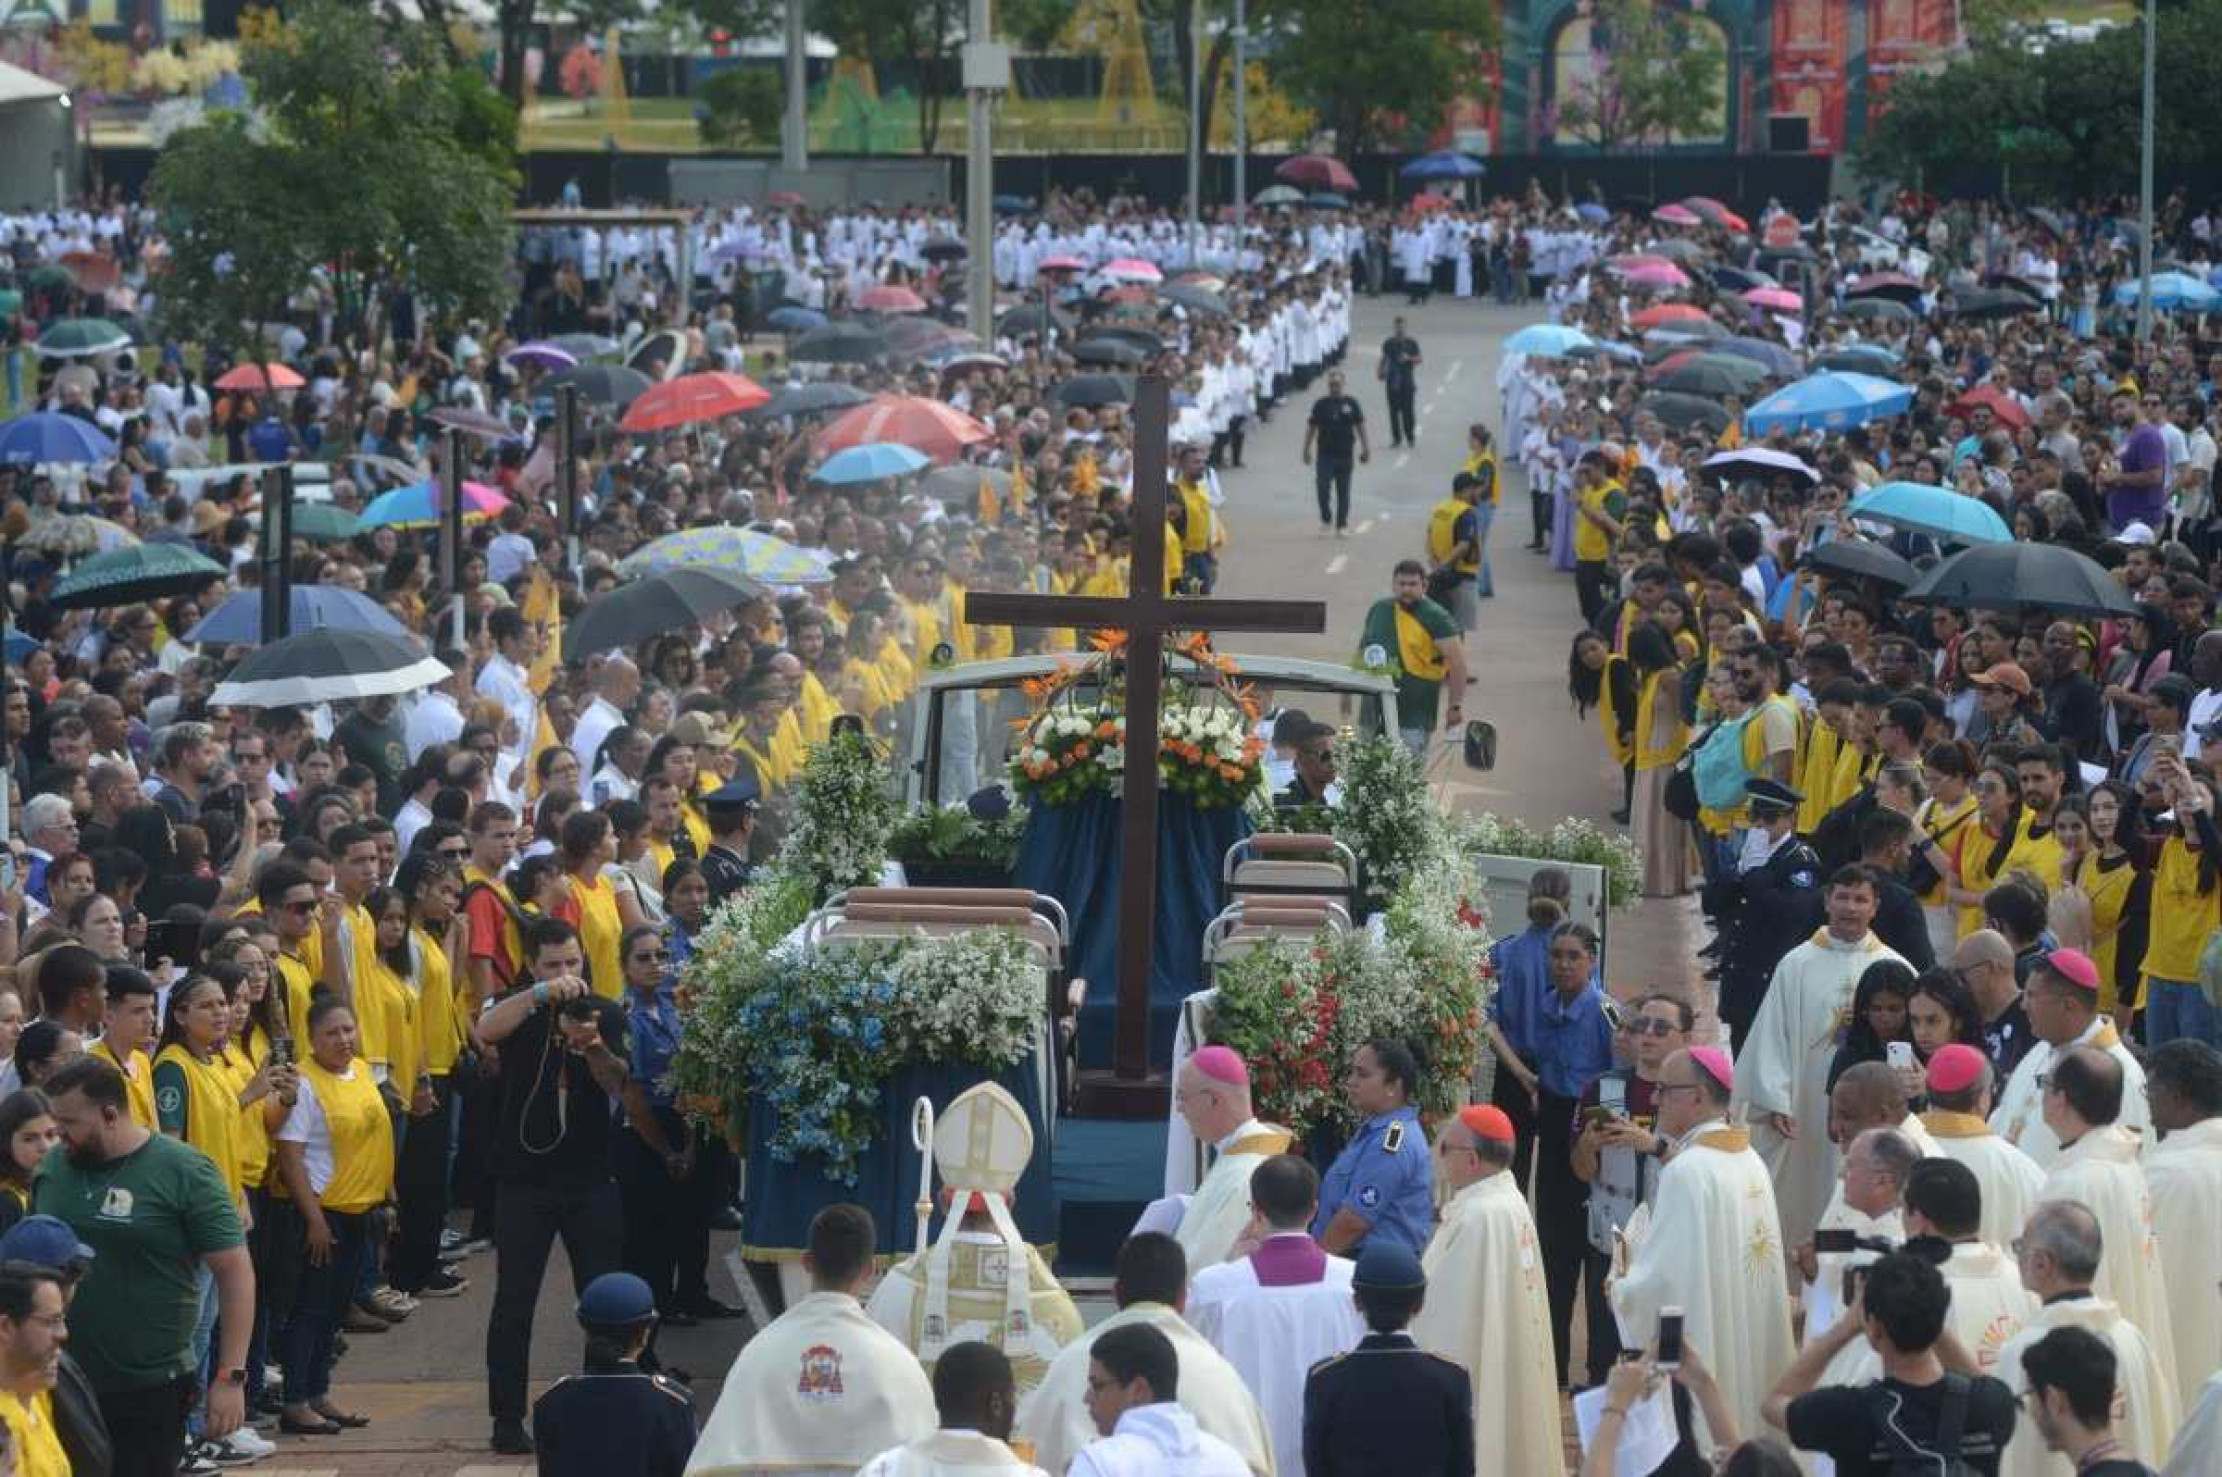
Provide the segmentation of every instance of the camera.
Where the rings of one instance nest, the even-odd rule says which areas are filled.
[[[565,1000],[559,1007],[559,1013],[562,1019],[568,1022],[584,1024],[599,1021],[599,1002],[595,997],[588,995]]]

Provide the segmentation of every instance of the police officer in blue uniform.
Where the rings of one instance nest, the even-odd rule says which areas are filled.
[[[1377,1243],[1397,1244],[1417,1257],[1432,1231],[1433,1205],[1429,1148],[1413,1101],[1418,1089],[1418,1066],[1410,1048],[1400,1041],[1376,1039],[1356,1049],[1344,1077],[1346,1095],[1363,1122],[1325,1176],[1311,1234],[1329,1253],[1352,1256]]]
[[[682,1477],[698,1433],[693,1397],[681,1383],[641,1369],[640,1360],[657,1324],[654,1294],[643,1278],[619,1271],[595,1278],[582,1293],[576,1314],[587,1335],[584,1374],[560,1380],[534,1403],[532,1424],[540,1477]]]
[[[1405,1328],[1423,1304],[1426,1280],[1419,1258],[1401,1246],[1377,1237],[1356,1261],[1353,1291],[1370,1331],[1352,1351],[1313,1365],[1304,1388],[1303,1453],[1306,1477],[1369,1477],[1384,1470],[1384,1452],[1396,1452],[1394,1470],[1402,1477],[1469,1477],[1476,1470],[1472,1396],[1469,1373],[1460,1365],[1419,1349]]]
[[[1777,963],[1809,934],[1809,922],[1824,873],[1814,848],[1795,835],[1795,813],[1804,796],[1798,790],[1766,777],[1751,777],[1745,783],[1747,811],[1752,824],[1737,874],[1705,885],[1705,906],[1722,920],[1718,1012],[1739,1052],[1746,1042]]]

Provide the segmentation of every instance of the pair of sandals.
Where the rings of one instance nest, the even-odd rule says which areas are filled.
[[[309,1407],[319,1419],[313,1421],[296,1418],[290,1411],[280,1412],[279,1428],[282,1433],[294,1435],[337,1435],[344,1430],[364,1428],[369,1424],[369,1418],[336,1409],[328,1403],[313,1404]]]

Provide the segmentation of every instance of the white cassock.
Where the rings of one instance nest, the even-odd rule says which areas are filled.
[[[1795,1247],[1810,1239],[1839,1171],[1838,1152],[1828,1139],[1828,1071],[1849,1018],[1856,985],[1868,966],[1884,960],[1902,960],[1871,932],[1857,943],[1844,944],[1823,929],[1784,956],[1776,967],[1747,1042],[1742,1044],[1735,1066],[1734,1103],[1746,1108],[1753,1144],[1773,1178],[1783,1244]],[[1762,1115],[1785,1114],[1797,1120],[1797,1138],[1784,1139]]]
[[[2215,1253],[2222,1240],[2222,1118],[2210,1118],[2188,1128],[2172,1131],[2145,1153],[2144,1167],[2160,1264],[2169,1295],[2175,1369],[2181,1402],[2188,1409],[2196,1403],[2209,1373],[2222,1368],[2222,1282],[2218,1282]]]
[[[2218,1371],[2200,1387],[2197,1401],[2186,1413],[2177,1433],[2168,1463],[2162,1470],[2161,1477],[2222,1477],[2222,1369]]]
[[[2045,1173],[2024,1152],[1995,1133],[1985,1119],[1973,1114],[1934,1109],[1920,1116],[1935,1146],[1933,1156],[1953,1159],[1968,1167],[1979,1183],[1981,1195],[1980,1237],[1994,1246],[2007,1247],[2020,1235],[2044,1185]]]
[[[1061,1477],[1074,1455],[1098,1436],[1084,1403],[1093,1340],[1108,1329],[1144,1323],[1162,1331],[1175,1347],[1179,1371],[1178,1403],[1189,1410],[1202,1430],[1225,1441],[1240,1454],[1254,1477],[1274,1477],[1270,1439],[1262,1413],[1239,1372],[1172,1307],[1158,1303],[1135,1303],[1119,1310],[1060,1351],[1042,1382],[1020,1399],[1013,1435],[1031,1444],[1035,1462],[1053,1477]]]
[[[1254,1171],[1268,1159],[1288,1151],[1294,1136],[1287,1130],[1252,1120],[1222,1142],[1214,1163],[1183,1212],[1176,1236],[1182,1247],[1192,1276],[1199,1270],[1225,1261],[1251,1220],[1250,1181]]]
[[[1863,1247],[1850,1253],[1830,1252],[1816,1255],[1816,1278],[1803,1286],[1801,1301],[1805,1309],[1804,1339],[1809,1345],[1840,1318],[1844,1305],[1844,1277],[1849,1269],[1871,1264],[1881,1253]],[[1817,1224],[1817,1230],[1851,1230],[1859,1239],[1902,1243],[1905,1237],[1902,1215],[1894,1208],[1875,1218],[1852,1208],[1843,1200],[1841,1185]],[[1822,1377],[1822,1385],[1848,1383],[1835,1373],[1856,1350],[1866,1347],[1861,1339],[1841,1350]]]
[[[934,1432],[938,1423],[931,1386],[923,1369],[907,1348],[870,1319],[855,1297],[821,1290],[803,1297],[741,1348],[687,1465],[685,1477],[748,1477],[777,1471],[783,1477],[848,1474],[876,1455]]]
[[[2111,1303],[2145,1335],[2172,1382],[2175,1376],[2170,1300],[2154,1232],[2152,1203],[2134,1133],[2117,1125],[2094,1128],[2060,1153],[2040,1194],[2040,1201],[2076,1201],[2095,1215],[2101,1230],[2102,1253],[2093,1287],[2094,1296]],[[2210,1226],[2205,1281],[2212,1287],[2215,1229]]]
[[[1466,1187],[1450,1199],[1423,1256],[1428,1296],[1408,1330],[1419,1347],[1466,1368],[1473,1383],[1476,1477],[1516,1477],[1555,1470],[1564,1458],[1552,1332],[1535,1226],[1515,1176],[1499,1172]]]
[[[1762,1431],[1760,1408],[1765,1396],[1794,1357],[1790,1298],[1772,1182],[1747,1133],[1716,1119],[1691,1130],[1662,1171],[1641,1239],[1631,1235],[1630,1265],[1614,1279],[1610,1293],[1625,1348],[1646,1348],[1655,1336],[1660,1308],[1677,1305],[1685,1311],[1685,1334],[1712,1369],[1741,1431]]]
[[[2002,1351],[2040,1307],[2038,1298],[2025,1289],[2013,1258],[1993,1245],[1979,1241],[1954,1244],[1950,1260],[1941,1268],[1951,1295],[1947,1326],[1976,1361],[1982,1374],[1996,1374]],[[1883,1373],[1879,1357],[1863,1338],[1850,1345],[1862,1358],[1847,1363],[1840,1372],[1833,1363],[1822,1384],[1859,1384],[1880,1378]]]
[[[2024,1151],[2042,1169],[2049,1170],[2060,1149],[2057,1137],[2044,1122],[2038,1076],[2048,1073],[2059,1052],[2049,1043],[2039,1038],[2019,1062],[2001,1094],[1990,1119],[1992,1129]],[[2103,1050],[2123,1067],[2125,1081],[2119,1125],[2135,1130],[2148,1145],[2154,1139],[2143,1069],[2107,1017],[2098,1017],[2071,1045],[2091,1045]]]
[[[2079,1326],[2110,1343],[2117,1361],[2113,1432],[2124,1448],[2120,1454],[2154,1464],[2165,1458],[2178,1421],[2178,1405],[2175,1388],[2145,1336],[2108,1301],[2082,1296],[2040,1306],[2002,1351],[1993,1374],[2015,1391],[2026,1388],[2021,1371],[2021,1352],[2053,1328]],[[2025,1414],[2018,1421],[1999,1467],[2000,1477],[2072,1477],[2072,1464],[2064,1457],[2046,1451],[2042,1436]]]
[[[1071,1298],[1031,1246],[1024,1247],[1030,1286],[1027,1302],[1032,1314],[1017,1346],[1006,1333],[1006,1284],[1010,1254],[1000,1235],[960,1230],[949,1255],[948,1331],[944,1344],[977,1340],[994,1344],[1010,1359],[1020,1393],[1032,1388],[1064,1345],[1080,1335],[1084,1325]],[[922,1346],[927,1305],[922,1259],[916,1255],[904,1259],[881,1279],[870,1300],[867,1311],[875,1322],[915,1352]]]
[[[1040,1467],[1019,1459],[1005,1443],[975,1430],[938,1430],[929,1435],[878,1455],[860,1469],[856,1477],[1047,1477]]]
[[[1354,1348],[1366,1332],[1352,1293],[1353,1262],[1324,1253],[1304,1232],[1271,1235],[1250,1256],[1199,1270],[1192,1279],[1185,1317],[1239,1371],[1264,1413],[1278,1477],[1301,1477],[1303,1470],[1302,1424],[1304,1384],[1313,1364]]]
[[[1242,1477],[1247,1470],[1240,1456],[1224,1442],[1201,1430],[1194,1417],[1180,1403],[1167,1402],[1123,1411],[1111,1436],[1095,1440],[1076,1455],[1069,1470],[1076,1477]]]

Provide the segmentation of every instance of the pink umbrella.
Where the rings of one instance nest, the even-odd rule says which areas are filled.
[[[1616,271],[1624,273],[1639,268],[1664,266],[1676,268],[1677,264],[1664,256],[1648,253],[1626,253],[1607,258],[1607,266]]]
[[[1669,204],[1656,208],[1652,213],[1652,218],[1662,223],[1685,227],[1699,227],[1703,222],[1696,213],[1681,205]]]
[[[1779,287],[1763,287],[1750,290],[1743,294],[1745,301],[1758,308],[1790,313],[1801,312],[1803,305],[1802,298],[1796,293]]]
[[[1162,273],[1153,263],[1137,258],[1120,258],[1106,263],[1101,270],[1104,276],[1151,283],[1162,281]]]
[[[925,312],[928,305],[916,292],[898,284],[885,284],[868,288],[858,296],[857,302],[860,307],[875,311],[900,314]]]
[[[1079,257],[1068,254],[1057,254],[1044,259],[1039,263],[1038,270],[1043,272],[1058,271],[1085,271],[1088,264]]]
[[[1692,283],[1682,270],[1671,263],[1662,262],[1646,263],[1620,270],[1624,279],[1633,284],[1648,287],[1667,289],[1688,288]]]

